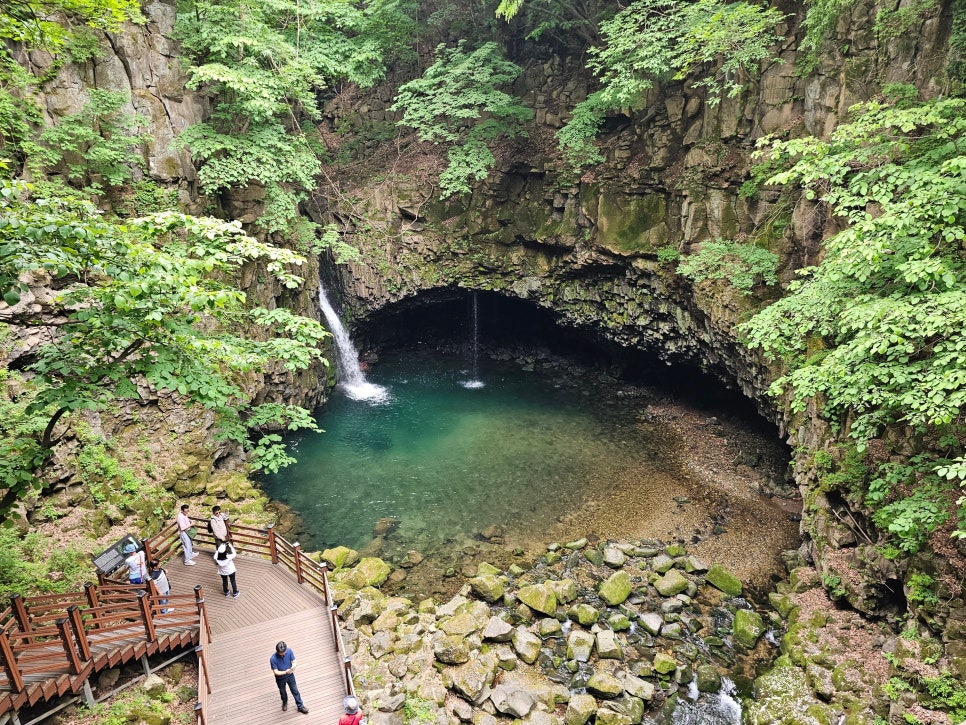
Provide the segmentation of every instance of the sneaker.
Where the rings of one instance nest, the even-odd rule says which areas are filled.
[[[287,703],[283,703],[281,708],[283,712],[287,711]]]
[[[304,706],[298,708],[298,712],[304,714],[308,714],[309,710],[305,707]]]
[[[183,563],[187,566],[191,566],[196,565],[196,564],[197,563],[192,560],[188,560]]]
[[[224,594],[225,597],[229,597],[229,591],[225,591]]]
[[[240,594],[240,591],[237,591],[232,594],[233,598],[238,598]],[[226,595],[227,597],[227,592]]]
[[[193,552],[190,558],[193,559],[199,556],[199,553],[195,552],[194,554]]]

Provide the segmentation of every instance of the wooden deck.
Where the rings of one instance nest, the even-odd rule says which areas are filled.
[[[165,565],[173,593],[188,592],[197,584],[202,585],[213,640],[208,646],[208,669],[212,684],[206,719],[207,725],[239,725],[272,722],[290,718],[296,723],[333,725],[341,715],[344,692],[342,664],[334,646],[330,617],[323,599],[307,585],[300,585],[288,571],[265,560],[240,554],[236,560],[237,569],[236,580],[241,594],[237,599],[223,596],[221,579],[216,570],[211,551],[200,547],[195,567],[186,567],[179,556]],[[296,680],[309,714],[299,714],[290,696],[288,711],[284,713],[269,661],[278,640],[284,640],[297,656]]]

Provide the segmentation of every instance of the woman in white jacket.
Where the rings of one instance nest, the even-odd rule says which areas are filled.
[[[236,567],[233,561],[237,554],[231,544],[227,542],[223,542],[217,548],[213,558],[216,564],[218,572],[222,579],[224,595],[229,597],[229,581],[231,585],[232,596],[237,598],[240,593],[236,583]]]

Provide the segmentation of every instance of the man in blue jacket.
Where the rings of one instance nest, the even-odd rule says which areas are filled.
[[[282,640],[276,644],[275,653],[270,657],[270,662],[282,700],[282,711],[286,711],[288,704],[288,694],[286,690],[286,686],[290,689],[298,710],[301,714],[308,714],[308,710],[304,705],[295,680],[294,671],[296,664],[294,652]]]

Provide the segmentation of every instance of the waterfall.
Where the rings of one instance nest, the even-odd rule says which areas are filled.
[[[324,288],[320,283],[319,294],[320,308],[334,338],[337,356],[337,373],[338,385],[348,397],[354,400],[365,400],[373,402],[382,402],[388,399],[388,392],[384,387],[367,382],[359,364],[358,353],[340,319],[328,300]]]
[[[478,299],[478,292],[474,289],[471,296],[471,322],[472,338],[471,342],[472,362],[472,372],[470,380],[464,381],[460,384],[465,388],[470,389],[478,389],[486,386],[479,378],[478,364],[479,352],[479,322]]]
[[[702,696],[698,694],[696,680],[689,686],[687,699],[679,698],[672,714],[671,721],[672,725],[740,725],[742,718],[742,706],[736,698],[736,686],[728,677],[722,677],[721,686],[718,692]]]

